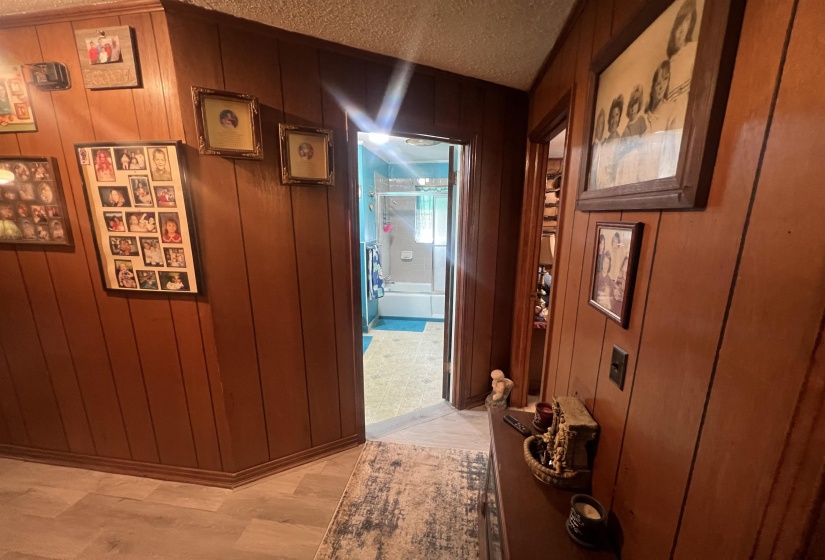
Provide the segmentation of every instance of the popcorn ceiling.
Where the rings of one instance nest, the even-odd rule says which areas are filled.
[[[525,90],[529,88],[542,63],[552,47],[575,0],[428,0],[419,2],[396,0],[191,0],[193,4],[300,33],[358,48]],[[95,3],[82,0],[0,0],[0,14],[36,11],[73,5]]]

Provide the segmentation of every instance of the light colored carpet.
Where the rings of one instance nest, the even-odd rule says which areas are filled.
[[[478,558],[477,502],[479,491],[484,482],[486,453],[466,450],[434,448],[370,441],[365,446],[333,519],[316,556],[316,560],[385,560],[406,559],[449,560]]]

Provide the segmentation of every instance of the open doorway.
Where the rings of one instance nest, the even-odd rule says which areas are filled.
[[[458,242],[456,232],[459,190],[456,186],[461,146],[433,139],[358,132],[358,175],[361,271],[361,326],[363,334],[364,408],[366,427],[439,404],[449,397],[451,380],[452,328],[454,274],[452,264]]]

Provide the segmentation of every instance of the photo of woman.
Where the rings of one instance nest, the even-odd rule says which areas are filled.
[[[239,120],[237,116],[232,110],[226,109],[221,112],[219,117],[222,126],[228,128],[237,128]]]
[[[631,268],[636,266],[641,239],[642,223],[607,222],[598,222],[596,227],[597,243],[589,303],[626,327],[629,311],[628,303],[629,299],[628,290],[633,290],[633,281]]]
[[[594,117],[588,183],[588,189],[602,189],[675,176],[678,162],[700,29],[701,15],[706,0],[677,0],[668,8],[598,76]],[[602,142],[604,127],[599,124],[602,114],[607,114],[607,139]],[[616,141],[611,150],[608,146],[611,140]]]
[[[106,224],[108,231],[113,232],[122,232],[126,231],[123,219],[122,213],[118,212],[104,212],[104,220]]]
[[[182,238],[179,232],[180,230],[178,217],[177,213],[160,213],[159,217],[162,227],[161,231],[162,233],[162,241],[165,243],[182,243]]]
[[[183,248],[168,248],[164,248],[164,253],[166,262],[166,266],[176,268],[186,268],[186,263]]]
[[[99,187],[99,192],[101,205],[105,207],[131,207],[129,196],[126,187]]]
[[[115,181],[115,173],[111,151],[110,149],[92,149],[92,155],[96,177],[99,182],[110,182]]]
[[[140,254],[137,245],[136,237],[111,237],[109,241],[112,254],[118,256],[139,256]]]
[[[176,200],[174,187],[168,186],[155,186],[154,189],[158,207],[176,207]]]
[[[50,185],[46,183],[40,183],[38,190],[38,194],[39,200],[45,204],[50,204],[54,201],[54,196]]]
[[[21,181],[26,182],[30,180],[30,171],[26,165],[22,163],[15,163],[12,169],[17,181]]]
[[[136,207],[154,207],[154,202],[149,185],[148,177],[142,176],[133,176],[129,178],[135,204]]]

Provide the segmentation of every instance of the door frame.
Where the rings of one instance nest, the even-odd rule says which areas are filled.
[[[566,179],[569,172],[571,136],[570,118],[572,114],[573,91],[571,87],[537,125],[528,133],[528,142],[525,185],[523,198],[516,272],[510,366],[510,377],[514,384],[510,397],[510,406],[523,407],[527,405],[529,385],[529,367],[533,336],[533,302],[536,296],[536,283],[542,231],[547,166],[550,140],[565,128],[569,131],[565,140],[563,168],[563,183],[569,183]],[[547,323],[544,357],[548,355],[547,347],[551,339],[550,335],[555,300],[558,254],[557,250],[553,271]],[[563,218],[562,206],[567,199],[560,199],[556,231],[556,248],[561,247],[562,223]],[[543,389],[546,371],[543,358],[541,376]],[[562,189],[562,195],[571,196]]]
[[[453,259],[453,269],[455,277],[453,299],[456,312],[453,317],[452,368],[451,397],[449,401],[452,406],[460,409],[462,389],[472,381],[459,366],[463,341],[460,330],[466,279],[464,263],[466,242],[465,232],[468,231],[469,213],[468,195],[474,169],[466,164],[476,160],[470,155],[476,152],[477,135],[467,135],[454,130],[450,131],[441,130],[436,127],[399,125],[385,133],[392,136],[431,139],[462,146],[461,179],[459,197],[460,201],[456,218],[455,230],[458,235],[456,254]],[[365,421],[363,350],[363,334],[361,322],[362,304],[360,285],[361,280],[360,229],[360,209],[358,195],[358,133],[363,132],[348,115],[346,132],[348,163],[350,226],[349,237],[351,249],[350,255],[351,265],[352,304],[354,312],[352,316],[352,327],[354,335],[354,363],[356,398],[356,426],[359,440],[362,444],[366,440]]]

